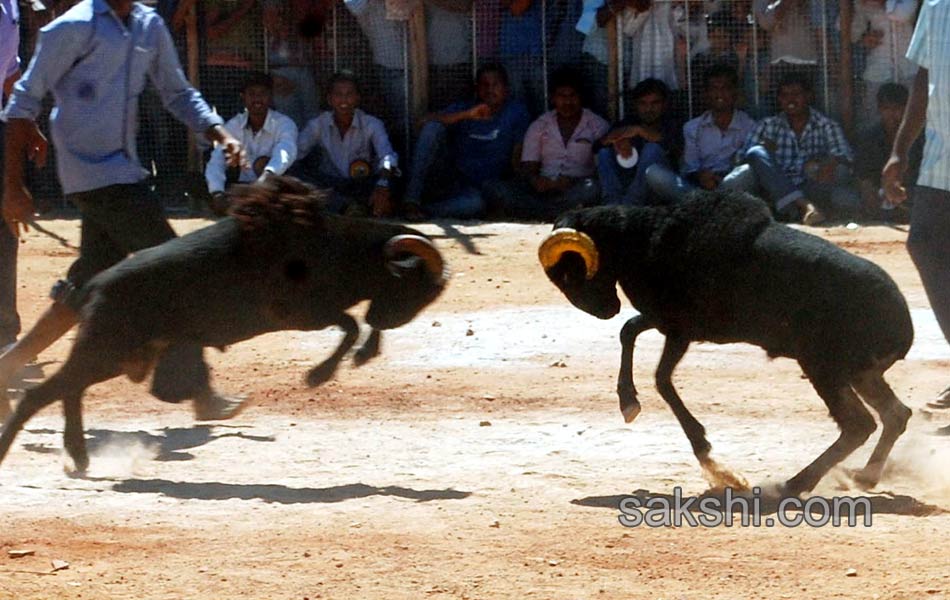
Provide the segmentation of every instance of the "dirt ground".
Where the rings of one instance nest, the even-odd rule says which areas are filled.
[[[950,438],[931,435],[950,415],[928,414],[922,406],[946,385],[950,358],[904,245],[906,231],[884,227],[818,229],[817,233],[883,266],[905,291],[915,319],[916,339],[910,355],[888,372],[893,388],[916,413],[879,488],[870,493],[874,514],[872,527],[621,527],[618,505],[624,495],[701,494],[707,487],[683,434],[651,382],[663,339],[654,332],[640,337],[635,371],[644,411],[633,424],[624,425],[613,390],[619,359],[618,330],[633,309],[601,322],[570,307],[537,266],[536,247],[549,227],[502,224],[459,226],[427,224],[454,271],[446,294],[410,325],[384,335],[382,356],[358,370],[347,364],[330,384],[310,390],[301,381],[308,367],[329,354],[341,335],[338,331],[272,334],[209,355],[219,388],[248,395],[253,406],[231,423],[195,427],[188,405],[165,405],[148,396],[146,387],[117,379],[89,390],[84,406],[93,466],[88,478],[70,478],[63,469],[60,410],[51,408],[30,422],[0,469],[0,599],[45,598],[524,599],[950,598]],[[682,396],[709,432],[715,457],[754,483],[782,481],[817,456],[837,435],[823,405],[791,360],[769,361],[757,347],[700,345],[692,348],[674,378]],[[20,306],[25,325],[36,321],[51,282],[65,272],[74,252],[34,232],[20,248]],[[27,386],[54,372],[69,347],[68,339],[57,344],[24,373]],[[860,495],[835,473],[814,492],[823,496]],[[43,220],[44,226],[76,243],[77,220]],[[206,224],[194,219],[173,222],[180,233]],[[870,450],[865,447],[845,464],[860,467]],[[9,558],[8,550],[33,550],[31,556]],[[53,572],[52,560],[67,561],[68,568]]]

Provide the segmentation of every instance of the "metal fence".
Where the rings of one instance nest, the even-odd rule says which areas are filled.
[[[471,93],[474,72],[485,62],[502,62],[509,72],[513,91],[536,115],[548,107],[547,79],[555,69],[569,65],[583,74],[590,107],[615,119],[630,111],[629,91],[646,76],[661,79],[673,90],[674,109],[683,121],[703,112],[702,73],[711,63],[730,63],[739,71],[744,108],[757,118],[774,112],[774,90],[779,77],[791,70],[804,72],[815,80],[817,107],[850,125],[852,109],[860,119],[873,111],[873,93],[883,81],[909,82],[909,70],[902,57],[912,30],[919,0],[897,0],[886,5],[864,0],[780,0],[782,4],[763,0],[642,0],[642,10],[623,9],[602,24],[585,18],[582,0],[533,0],[521,14],[506,0],[457,1],[453,11],[427,0],[167,0],[154,3],[173,30],[185,70],[225,119],[241,110],[240,85],[250,71],[266,70],[276,76],[275,107],[303,124],[323,109],[326,81],[336,70],[351,70],[361,82],[363,109],[383,119],[405,164],[409,160],[414,124],[426,110],[436,110]],[[201,188],[200,159],[185,130],[162,110],[156,94],[148,92],[142,100],[140,154],[170,206],[180,205]],[[24,19],[24,56],[28,58],[37,27],[55,14],[50,10]],[[34,176],[38,196],[58,197],[58,188],[47,173]],[[60,13],[70,2],[52,3]]]

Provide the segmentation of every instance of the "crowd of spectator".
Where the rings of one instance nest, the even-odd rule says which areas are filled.
[[[206,150],[205,177],[213,210],[226,207],[226,185],[286,171],[331,191],[330,209],[356,215],[422,217],[546,219],[567,207],[600,204],[645,204],[669,202],[691,189],[725,187],[758,193],[784,219],[816,224],[829,219],[903,219],[881,200],[879,174],[899,122],[915,66],[904,58],[920,0],[855,0],[850,36],[854,44],[857,122],[871,124],[848,136],[833,114],[825,114],[827,53],[840,53],[838,3],[815,0],[546,0],[291,0],[164,0],[156,5],[185,50],[182,34],[192,10],[199,20],[199,88],[253,157],[244,170],[226,169],[218,151]],[[411,123],[408,17],[421,4],[424,8],[429,111],[419,123]],[[344,19],[350,19],[371,63],[326,74],[326,57],[337,49]],[[616,22],[626,118],[609,124],[609,23]],[[169,160],[169,133],[146,114],[142,124],[157,172],[182,169],[182,163]],[[23,19],[23,27],[39,26],[44,20],[34,14]],[[69,2],[47,3],[50,14],[68,9]]]

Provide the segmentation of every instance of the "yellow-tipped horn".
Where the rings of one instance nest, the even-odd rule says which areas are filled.
[[[395,236],[388,241],[384,251],[387,259],[391,260],[401,253],[408,253],[413,254],[421,258],[430,274],[441,283],[445,283],[447,279],[444,262],[437,248],[427,238],[417,235],[404,234]]]
[[[542,243],[539,248],[539,259],[544,269],[547,270],[557,264],[565,252],[576,252],[582,257],[586,266],[586,279],[591,279],[595,276],[599,268],[599,255],[595,242],[586,234],[571,228],[560,228],[551,232]]]

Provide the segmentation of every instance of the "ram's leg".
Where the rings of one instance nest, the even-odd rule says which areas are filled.
[[[341,360],[357,341],[359,334],[359,327],[354,318],[347,314],[343,313],[335,324],[344,331],[344,337],[340,344],[331,356],[308,372],[306,380],[308,385],[312,387],[322,384],[332,378]]]
[[[712,447],[707,440],[704,427],[695,418],[685,406],[672,383],[672,373],[684,355],[689,345],[688,341],[675,337],[667,336],[655,377],[658,391],[670,407],[684,431],[693,449],[695,455],[701,462],[707,458]]]
[[[620,340],[622,348],[620,369],[617,382],[617,391],[619,399],[620,409],[626,423],[630,423],[637,417],[641,410],[640,404],[637,398],[637,392],[633,380],[633,357],[636,338],[643,332],[654,327],[643,315],[637,315],[628,320],[623,327],[620,334]]]
[[[882,434],[865,467],[854,475],[855,482],[866,488],[873,488],[879,481],[889,454],[895,442],[905,430],[912,411],[897,398],[879,370],[875,369],[861,374],[852,384],[854,389],[866,403],[872,407],[880,416],[883,426]]]
[[[361,366],[380,353],[380,348],[381,334],[380,330],[373,328],[369,336],[361,346],[354,354],[354,365]]]
[[[838,439],[815,460],[792,478],[785,483],[785,492],[795,495],[812,490],[828,471],[843,460],[866,441],[876,428],[874,419],[847,382],[842,381],[836,377],[824,377],[811,374],[805,370],[816,390],[828,407],[832,417],[838,425],[841,432]]]
[[[711,446],[707,439],[705,430],[685,406],[672,383],[672,373],[688,349],[689,341],[668,334],[656,374],[656,383],[658,391],[670,407],[683,429],[702,468],[704,475],[713,487],[718,488],[728,487],[738,490],[747,490],[749,486],[746,480],[710,458]]]
[[[88,469],[89,461],[85,440],[81,404],[82,391],[70,390],[63,401],[65,422],[64,431],[64,448],[73,461],[76,473],[82,474]]]
[[[48,380],[33,388],[27,390],[13,412],[5,421],[0,439],[0,464],[2,462],[9,450],[15,438],[26,422],[42,409],[60,399],[63,394],[63,381],[56,373]]]

